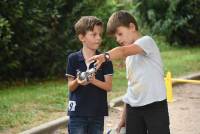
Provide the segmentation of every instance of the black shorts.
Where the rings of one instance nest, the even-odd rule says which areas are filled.
[[[126,134],[170,134],[169,123],[169,118],[167,102],[166,100],[162,100],[164,101],[155,102],[144,106],[136,107],[131,107],[131,106],[127,104],[127,109],[126,114],[127,112],[126,125]]]

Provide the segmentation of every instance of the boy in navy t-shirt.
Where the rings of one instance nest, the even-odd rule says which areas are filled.
[[[69,100],[68,112],[69,118],[70,116],[68,127],[69,134],[103,134],[104,120],[104,116],[108,116],[107,92],[112,90],[112,81],[113,67],[110,61],[104,63],[91,78],[90,76],[88,80],[80,80],[77,74],[77,70],[84,72],[94,67],[94,64],[88,62],[88,59],[95,55],[100,54],[97,50],[99,47],[102,41],[103,24],[101,20],[93,16],[85,16],[81,17],[75,25],[75,30],[77,35],[83,46],[81,50],[77,52],[73,53],[68,56],[68,60],[67,71],[66,75],[68,78]]]

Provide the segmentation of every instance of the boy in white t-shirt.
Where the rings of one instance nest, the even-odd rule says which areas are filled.
[[[95,60],[98,68],[102,63],[107,61],[121,58],[126,57],[126,67],[128,83],[128,88],[123,100],[126,104],[123,111],[120,122],[116,130],[119,132],[122,127],[126,126],[126,134],[170,134],[169,123],[169,119],[168,108],[166,98],[166,92],[164,80],[164,76],[162,62],[159,50],[156,44],[153,39],[149,36],[141,36],[138,30],[138,27],[134,17],[125,11],[119,11],[112,14],[107,24],[107,30],[108,34],[113,35],[120,46],[112,49],[106,53],[94,56],[89,60]]]

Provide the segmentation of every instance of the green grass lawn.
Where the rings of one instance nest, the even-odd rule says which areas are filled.
[[[54,114],[52,113],[56,113],[63,112],[65,108],[66,104],[66,93],[67,95],[66,83],[63,81],[58,81],[54,82],[51,82],[41,83],[30,85],[11,87],[7,89],[1,89],[0,92],[0,133],[2,129],[13,128],[17,128],[15,127],[22,129],[28,124],[34,124],[34,122],[39,122],[42,120],[47,120],[51,118],[52,119]]]
[[[33,126],[37,126],[37,125],[42,123],[59,117],[65,115],[66,103],[68,93],[67,89],[67,85],[65,80],[58,80],[56,81],[52,81],[16,86],[9,87],[5,88],[1,87],[0,92],[0,133],[9,133],[7,132],[16,133],[22,131]],[[175,48],[169,48],[164,51],[163,49],[161,54],[162,56],[165,68],[164,67],[165,73],[170,70],[174,76],[178,76],[192,72],[200,71],[200,48],[185,48],[181,49]],[[115,70],[113,82],[113,90],[108,95],[109,100],[125,93],[126,89],[127,82],[125,74],[125,66],[123,65],[123,61],[118,61],[114,63],[115,67]]]
[[[161,53],[164,64],[164,68],[166,74],[167,71],[171,71],[174,77],[175,76],[180,76],[188,74],[194,72],[200,71],[200,48],[174,48],[174,49],[166,51],[164,51]]]

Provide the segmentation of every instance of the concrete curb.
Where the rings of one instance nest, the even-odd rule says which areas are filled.
[[[68,116],[64,116],[64,117],[59,118],[55,120],[42,124],[41,125],[30,129],[20,133],[21,134],[55,134],[57,129],[63,126],[66,126],[69,118]]]

